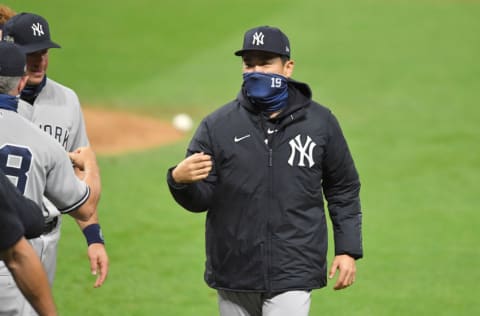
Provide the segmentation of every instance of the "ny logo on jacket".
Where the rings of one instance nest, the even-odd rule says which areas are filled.
[[[308,135],[304,144],[302,144],[301,135],[299,134],[293,139],[289,143],[291,150],[290,156],[287,163],[293,167],[297,151],[299,153],[298,166],[301,167],[305,167],[305,159],[307,159],[309,168],[313,167],[315,163],[313,159],[313,150],[316,145]]]

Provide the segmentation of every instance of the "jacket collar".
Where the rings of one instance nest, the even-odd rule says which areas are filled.
[[[11,111],[17,112],[18,102],[18,97],[9,95],[7,94],[0,94],[0,109],[5,109]]]

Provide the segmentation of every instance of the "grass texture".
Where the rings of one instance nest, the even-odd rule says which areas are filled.
[[[480,1],[428,0],[251,1],[164,1],[142,0],[125,3],[109,1],[28,1],[4,2],[17,10],[40,13],[50,20],[53,40],[62,45],[62,49],[51,50],[49,76],[74,88],[85,105],[100,105],[131,110],[168,120],[177,111],[189,112],[198,123],[205,114],[235,97],[241,83],[240,60],[232,53],[241,46],[244,30],[257,25],[278,25],[289,35],[296,64],[294,79],[310,83],[316,100],[332,109],[341,122],[361,176],[365,258],[358,262],[357,283],[346,291],[334,292],[331,285],[313,293],[311,315],[479,315],[478,288],[480,258],[478,226],[479,221],[480,119],[480,64],[478,60],[480,49]],[[64,220],[54,292],[60,313],[66,315],[217,315],[216,294],[203,283],[204,247],[204,214],[191,214],[181,209],[172,199],[165,182],[166,169],[183,158],[188,138],[174,145],[118,157],[99,157],[103,186],[100,215],[111,263],[109,279],[101,289],[94,289],[87,262],[85,241],[71,219]]]

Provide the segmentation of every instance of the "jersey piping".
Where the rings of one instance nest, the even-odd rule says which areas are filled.
[[[60,209],[58,210],[63,214],[65,214],[75,210],[84,204],[88,199],[90,195],[90,189],[87,185],[86,189],[87,189],[85,194],[79,201],[68,207]]]

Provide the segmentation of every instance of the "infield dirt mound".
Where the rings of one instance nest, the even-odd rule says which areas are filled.
[[[88,107],[83,107],[83,110],[87,131],[91,145],[97,154],[102,155],[117,155],[129,152],[144,150],[175,142],[181,139],[186,135],[175,129],[170,123],[146,116],[124,111],[110,110],[100,108]]]

